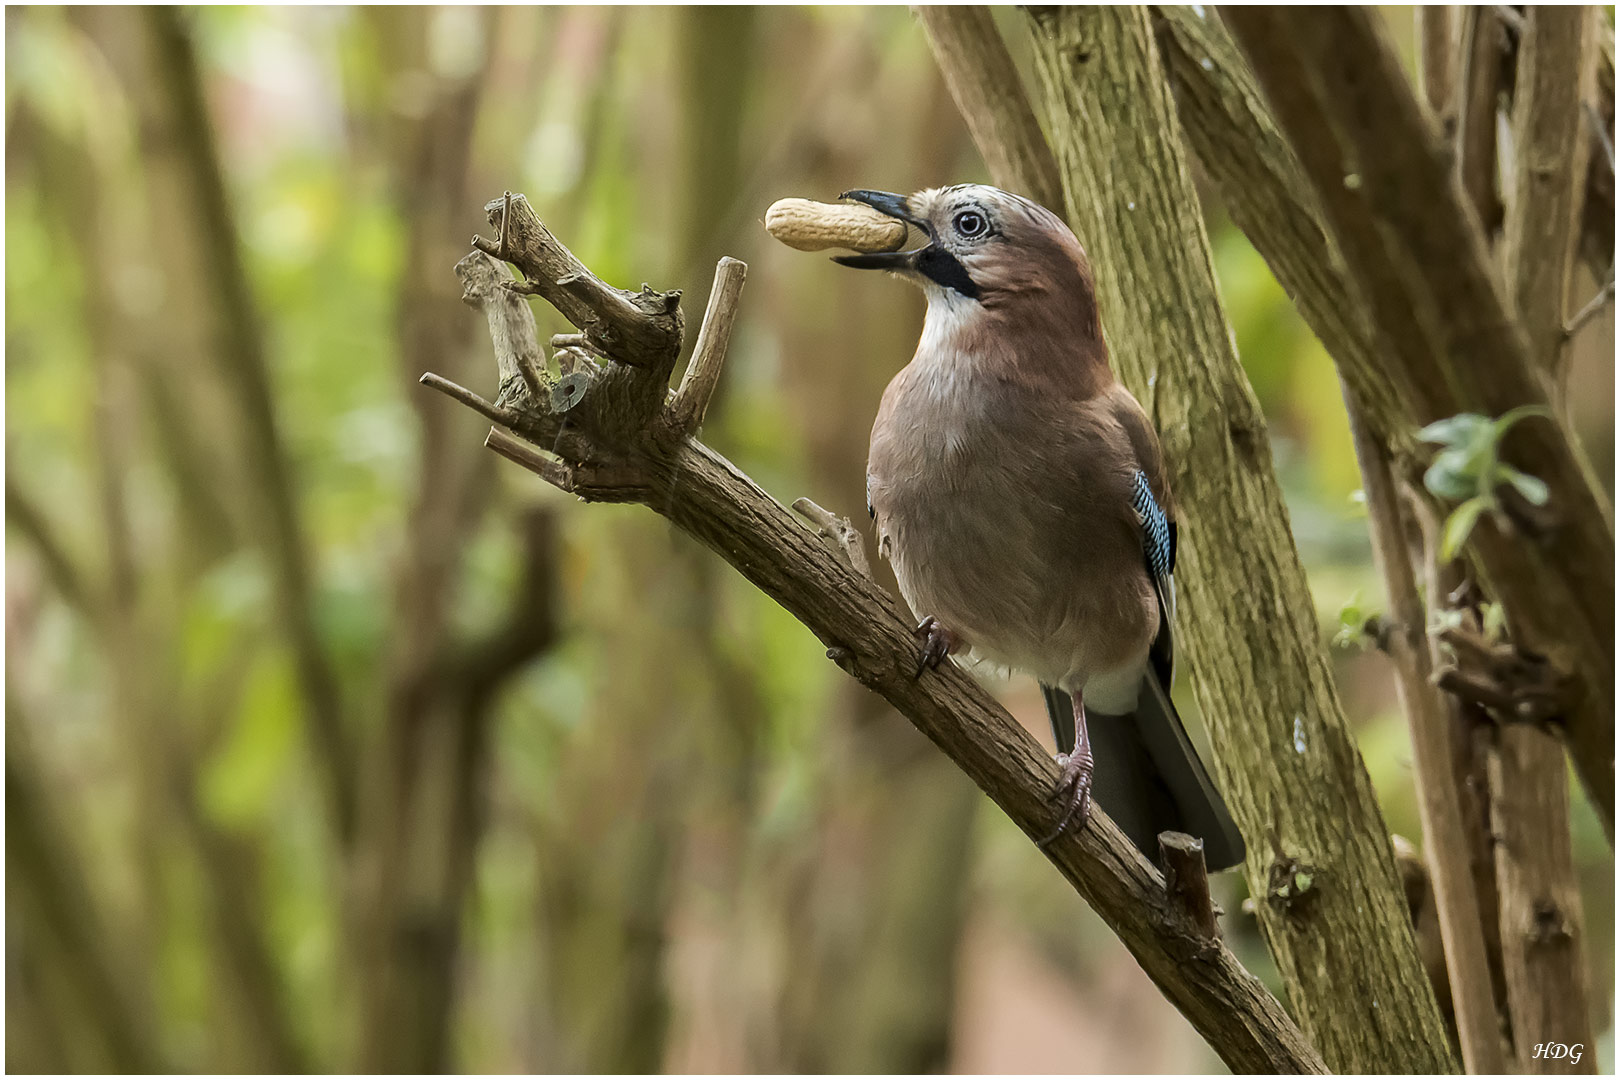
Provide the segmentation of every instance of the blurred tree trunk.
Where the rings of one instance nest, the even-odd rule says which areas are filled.
[[[8,1018],[21,1014],[46,1021],[33,1029],[12,1032],[45,1063],[51,1061],[66,1071],[156,1072],[164,1070],[148,1017],[138,1007],[125,973],[114,969],[104,921],[82,872],[80,857],[56,818],[22,730],[23,722],[8,684],[5,768],[8,978],[16,949],[16,962],[35,979],[27,1001],[12,1003],[21,988],[8,986]],[[8,1069],[24,1062],[13,1059],[8,1045]]]
[[[789,870],[804,893],[782,897],[788,966],[782,978],[781,1060],[772,1067],[805,1072],[929,1073],[949,1069],[959,942],[965,918],[973,825],[981,800],[969,781],[940,758],[888,704],[855,682],[841,681],[831,695],[818,756],[818,812],[810,862]],[[919,333],[921,309],[915,297],[898,285],[885,290],[849,274],[832,280],[841,317],[831,324],[795,327],[784,349],[785,373],[807,445],[808,485],[834,511],[860,522],[865,512],[865,468],[871,424],[884,386],[909,359]],[[967,140],[934,71],[924,70],[925,90],[891,98],[881,131],[916,132],[906,154],[919,186],[936,182],[927,169],[960,157]],[[828,137],[815,175],[817,191],[784,193],[823,197],[851,187],[882,186],[895,181],[856,175],[860,157]],[[859,108],[879,57],[862,50],[832,92]],[[891,592],[897,590],[887,561],[873,559],[873,571]]]
[[[137,575],[138,551],[126,493],[128,463],[137,458],[136,411],[121,408],[157,377],[146,343],[148,324],[134,319],[104,265],[139,266],[150,250],[152,222],[139,211],[140,187],[121,184],[119,145],[41,146],[42,183],[83,274],[83,311],[97,386],[90,419],[100,491],[107,568],[80,574],[81,585],[64,592],[105,656],[119,734],[127,740],[138,795],[133,838],[145,902],[134,918],[133,946],[143,969],[158,970],[186,941],[189,924],[200,916],[223,993],[208,1003],[222,1023],[209,1025],[209,1050],[220,1067],[296,1071],[305,1067],[276,962],[263,928],[255,837],[230,835],[201,813],[196,762],[212,724],[199,713],[206,696],[182,699],[179,673],[169,660],[184,607]],[[129,86],[149,89],[134,95],[147,139],[164,146],[145,196],[155,211],[170,210],[183,191],[162,181],[218,166],[199,153],[167,174],[162,169],[197,148],[186,142],[172,99],[152,92],[152,42],[126,12],[75,12],[79,24]],[[183,533],[174,544],[176,575],[184,588],[227,541],[219,504],[196,493],[195,447],[182,434],[160,444],[183,519],[199,526],[198,536]],[[163,241],[192,257],[169,269],[179,279],[197,265],[196,250],[230,241],[199,235],[194,214]],[[229,648],[218,677],[226,695],[242,669]],[[177,865],[200,875],[200,894],[191,908]],[[172,314],[175,327],[202,313],[200,307]],[[158,428],[175,419],[159,411],[150,418]]]
[[[365,1071],[437,1072],[450,1068],[461,936],[484,828],[490,731],[501,688],[521,667],[550,646],[555,637],[554,538],[550,513],[534,509],[518,527],[519,577],[506,616],[479,639],[457,632],[453,615],[469,543],[490,505],[494,470],[478,446],[477,424],[416,387],[419,374],[431,367],[449,367],[472,383],[489,379],[488,360],[471,347],[480,320],[462,304],[456,279],[444,271],[463,251],[463,237],[477,224],[470,187],[471,152],[500,15],[492,10],[404,9],[366,13],[367,25],[389,63],[382,77],[383,102],[393,105],[408,87],[428,87],[425,105],[415,115],[386,109],[372,115],[396,206],[408,232],[396,315],[399,383],[420,425],[418,483],[394,580],[395,616],[381,736],[369,762],[361,825],[363,850],[353,866],[354,907],[349,914],[358,949],[361,1035],[356,1060]],[[538,41],[508,56],[516,66],[514,92],[533,91]],[[476,55],[446,62],[430,47],[435,36],[459,37]],[[459,29],[442,24],[446,20],[469,20]]]

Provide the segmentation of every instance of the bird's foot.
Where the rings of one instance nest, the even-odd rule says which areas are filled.
[[[1089,820],[1091,804],[1091,786],[1094,762],[1088,746],[1072,754],[1057,754],[1056,760],[1062,771],[1054,796],[1061,802],[1063,809],[1056,828],[1037,843],[1042,849],[1067,831],[1083,829]]]
[[[960,645],[960,639],[933,616],[927,616],[920,621],[912,634],[924,643],[914,677],[919,679],[924,669],[936,669],[946,656],[956,651]]]

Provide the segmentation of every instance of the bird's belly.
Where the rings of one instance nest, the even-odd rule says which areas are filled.
[[[882,540],[907,603],[919,617],[933,615],[970,647],[972,658],[1033,674],[1042,681],[1074,690],[1103,673],[1140,670],[1157,625],[1149,625],[1156,604],[1145,574],[1111,576],[1090,572],[1092,565],[1112,563],[1098,547],[1108,542],[1068,507],[1054,504],[1045,489],[1022,490],[1016,478],[987,472],[988,483],[962,485],[959,472],[948,498],[926,477],[889,488],[891,508],[882,517]]]

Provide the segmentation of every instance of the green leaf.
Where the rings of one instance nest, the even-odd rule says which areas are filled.
[[[1502,464],[1497,467],[1497,482],[1505,481],[1510,484],[1530,503],[1537,506],[1545,506],[1550,496],[1548,485],[1537,477],[1527,474],[1510,465]]]
[[[1418,438],[1425,442],[1457,446],[1473,443],[1481,434],[1492,430],[1492,421],[1487,416],[1471,413],[1463,413],[1436,421],[1418,431]]]
[[[1464,449],[1455,448],[1442,451],[1437,455],[1424,476],[1424,486],[1438,497],[1453,500],[1462,500],[1478,494],[1480,489],[1478,467],[1473,455]]]
[[[1492,505],[1486,496],[1476,496],[1460,504],[1448,517],[1445,524],[1440,556],[1446,560],[1451,560],[1466,542],[1480,515]]]

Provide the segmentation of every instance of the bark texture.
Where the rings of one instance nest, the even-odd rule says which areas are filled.
[[[1288,9],[1233,8],[1226,14],[1311,182],[1351,287],[1367,306],[1378,345],[1373,354],[1398,384],[1414,424],[1470,411],[1498,417],[1519,406],[1549,408],[1548,385],[1530,361],[1524,333],[1513,318],[1476,218],[1470,213],[1445,143],[1416,99],[1376,13],[1361,8],[1305,13]],[[1516,426],[1503,443],[1502,459],[1548,483],[1553,495],[1546,514],[1534,514],[1508,500],[1509,515],[1483,518],[1468,541],[1471,557],[1504,605],[1516,643],[1544,657],[1573,681],[1566,714],[1571,756],[1611,837],[1613,817],[1613,531],[1608,502],[1598,489],[1566,426],[1550,413]]]
[[[1100,307],[1117,371],[1156,419],[1180,512],[1181,641],[1215,751],[1216,772],[1250,848],[1246,869],[1263,929],[1301,1025],[1333,1070],[1358,1072],[1452,1071],[1457,1065],[1418,953],[1386,827],[1337,697],[1271,461],[1263,417],[1240,366],[1217,293],[1199,205],[1179,144],[1176,114],[1145,8],[1039,10],[1031,18],[1051,134],[1068,195],[1069,217],[1098,267]]]

